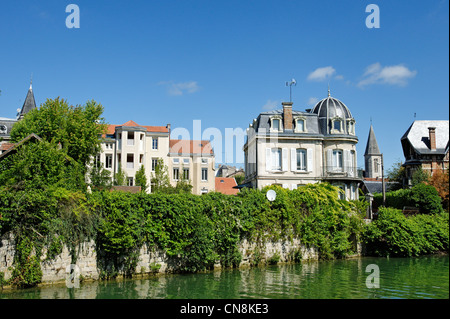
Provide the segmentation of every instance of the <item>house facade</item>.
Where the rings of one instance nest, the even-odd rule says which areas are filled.
[[[175,186],[179,178],[189,181],[193,187],[192,192],[198,194],[214,191],[214,154],[209,141],[194,141],[170,140],[170,124],[163,126],[146,126],[140,125],[133,121],[129,121],[121,125],[108,125],[106,134],[102,138],[102,151],[95,159],[101,163],[103,168],[110,171],[112,177],[121,168],[125,173],[127,180],[127,186],[136,186],[135,176],[140,167],[144,166],[149,184],[148,191],[151,192],[150,181],[157,165],[158,159],[162,159],[167,167],[171,184]]]
[[[282,102],[282,109],[260,113],[247,128],[247,140],[243,148],[245,156],[245,184],[251,187],[260,189],[268,185],[276,184],[285,188],[294,189],[310,183],[327,182],[338,187],[342,190],[341,199],[358,199],[358,187],[362,180],[358,174],[356,145],[358,141],[355,131],[356,122],[347,106],[339,100],[329,95],[317,103],[314,108],[304,111],[292,111],[292,102]]]
[[[449,170],[449,120],[422,120],[420,121],[414,121],[402,137],[401,142],[405,160],[403,166],[406,170],[406,179],[404,182],[405,186],[410,186],[414,172],[420,167],[426,172],[432,175],[438,169]]]

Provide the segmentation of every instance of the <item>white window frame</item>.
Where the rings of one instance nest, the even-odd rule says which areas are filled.
[[[105,157],[105,168],[109,169],[112,168],[112,161],[113,155],[111,154],[106,154]]]
[[[307,132],[306,125],[306,118],[304,117],[296,117],[294,118],[295,122],[295,132],[299,133],[303,133]],[[301,131],[299,128],[298,122],[300,121],[303,121],[303,128]]]
[[[272,116],[270,119],[270,132],[282,132],[283,130],[283,126],[282,117],[277,115],[278,116]],[[274,120],[279,120],[279,125],[278,129],[275,129],[274,126]]]
[[[281,171],[282,169],[282,149],[280,148],[272,148],[271,151],[271,170],[274,171]]]
[[[208,169],[206,168],[201,168],[201,181],[205,182],[208,181]]]
[[[335,117],[331,119],[331,133],[338,134],[343,133],[344,131],[344,126],[343,128],[344,123],[343,119],[340,117]],[[338,122],[340,123],[340,128],[339,130],[335,129],[335,123]]]
[[[152,137],[152,150],[158,150],[158,137]]]

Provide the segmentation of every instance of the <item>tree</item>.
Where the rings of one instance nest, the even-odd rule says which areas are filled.
[[[126,185],[126,175],[122,168],[121,169],[121,165],[119,163],[118,172],[114,174],[114,185],[118,186],[122,186]]]
[[[9,156],[0,162],[0,185],[11,187],[17,190],[30,189],[45,189],[51,186],[75,190],[78,189],[85,189],[84,177],[80,164],[76,162],[62,151],[58,147],[54,142],[43,141],[28,142],[19,146],[16,153]]]
[[[386,175],[389,180],[389,181],[394,183],[390,188],[391,190],[395,190],[400,189],[403,187],[404,181],[406,178],[406,169],[402,166],[402,162],[401,161],[393,164],[391,168],[387,170],[387,175]]]
[[[435,171],[434,172],[432,176],[430,176],[429,180],[425,183],[434,187],[435,187],[439,195],[442,200],[442,204],[443,208],[449,211],[449,171],[444,172],[443,170],[439,168]]]
[[[141,166],[135,175],[136,186],[141,186],[141,190],[142,192],[146,192],[148,187],[146,174],[145,170],[144,165],[141,165]]]
[[[87,172],[87,167],[92,157],[99,153],[101,149],[99,136],[105,132],[106,127],[104,120],[101,116],[103,112],[103,106],[93,101],[88,101],[84,106],[69,106],[66,100],[60,99],[59,97],[53,100],[49,98],[39,109],[35,109],[26,114],[25,117],[14,125],[11,131],[11,138],[12,142],[18,142],[33,132],[39,136],[45,141],[61,145],[64,152],[81,165],[85,173]]]
[[[421,166],[420,166],[413,172],[411,182],[412,186],[414,186],[424,182],[427,182],[430,176],[428,173],[423,170]]]
[[[101,163],[97,162],[95,162],[89,170],[89,174],[90,184],[95,187],[97,188],[104,189],[109,189],[111,186],[111,173],[107,170],[102,167]]]
[[[163,159],[162,158],[158,158],[154,173],[152,175],[151,180],[152,192],[161,192],[170,187],[170,182],[168,172],[168,168],[164,163]]]

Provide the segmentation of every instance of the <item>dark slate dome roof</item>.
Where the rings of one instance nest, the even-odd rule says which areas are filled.
[[[321,118],[328,118],[330,119],[335,117],[339,117],[344,119],[348,119],[353,118],[351,112],[345,104],[339,100],[330,96],[326,97],[317,103],[311,112],[317,114]]]

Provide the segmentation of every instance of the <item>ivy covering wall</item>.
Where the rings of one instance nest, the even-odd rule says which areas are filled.
[[[41,277],[39,263],[43,246],[48,248],[47,258],[52,259],[60,253],[63,245],[67,245],[75,264],[79,245],[89,239],[96,242],[97,260],[102,278],[114,278],[120,273],[131,276],[136,269],[140,248],[145,244],[164,250],[172,263],[176,264],[181,271],[196,272],[211,269],[217,261],[224,267],[233,267],[239,265],[242,257],[238,249],[239,243],[244,239],[264,245],[266,241],[298,238],[304,245],[317,247],[321,259],[343,258],[355,252],[357,242],[366,242],[370,253],[376,255],[415,255],[448,249],[448,213],[442,213],[418,216],[414,220],[399,216],[400,211],[392,209],[381,210],[378,220],[368,225],[363,221],[366,206],[364,202],[350,202],[338,200],[338,189],[328,184],[310,184],[292,191],[273,186],[262,190],[247,189],[235,196],[212,193],[200,196],[188,194],[155,194],[100,191],[91,194],[54,187],[36,190],[10,191],[0,189],[0,234],[12,233],[16,241],[15,269],[9,283],[21,287],[27,287],[39,283]],[[268,189],[274,189],[277,194],[276,200],[270,203],[265,196]]]

